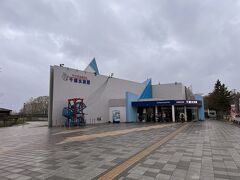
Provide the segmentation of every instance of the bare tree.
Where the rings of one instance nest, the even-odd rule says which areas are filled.
[[[26,103],[24,103],[23,107],[20,111],[20,113],[25,114],[36,114],[47,115],[48,113],[48,103],[49,97],[47,96],[40,96],[36,98],[31,97]]]

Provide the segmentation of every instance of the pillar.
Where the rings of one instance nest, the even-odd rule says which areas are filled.
[[[172,107],[172,121],[175,122],[175,108],[173,104]]]
[[[143,122],[146,122],[147,119],[146,114],[147,110],[146,112],[146,108],[143,108],[143,112],[144,116],[143,115],[144,119],[143,117]]]
[[[155,106],[155,121],[159,120],[157,119],[158,113],[158,108],[159,107]]]
[[[187,123],[187,108],[188,107],[184,106],[184,110],[185,120]]]

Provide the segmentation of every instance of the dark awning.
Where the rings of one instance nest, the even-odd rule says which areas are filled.
[[[141,107],[158,106],[169,106],[173,105],[178,106],[185,106],[198,107],[202,106],[202,101],[196,100],[147,100],[145,101],[136,101],[132,102],[132,106],[137,107]]]

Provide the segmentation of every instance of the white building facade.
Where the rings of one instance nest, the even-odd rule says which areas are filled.
[[[67,106],[67,100],[71,98],[83,98],[87,107],[84,110],[86,124],[99,123],[113,122],[115,117],[116,119],[121,122],[155,121],[161,121],[163,116],[165,121],[177,121],[180,112],[184,113],[186,120],[192,120],[193,113],[196,119],[204,120],[204,116],[201,116],[201,110],[203,107],[203,101],[201,96],[193,96],[189,90],[180,83],[172,83],[168,84],[152,85],[150,78],[143,83],[140,83],[107,76],[101,75],[100,76],[95,58],[84,71],[60,66],[51,66],[50,69],[49,113],[48,117],[49,121],[49,127],[56,126],[64,126],[66,119],[62,114],[63,108]]]

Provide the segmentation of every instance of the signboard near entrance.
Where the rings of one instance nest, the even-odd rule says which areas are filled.
[[[118,110],[113,110],[112,113],[112,117],[113,123],[120,123],[120,111]]]
[[[138,101],[132,102],[132,105],[135,106],[145,107],[156,106],[165,106],[176,105],[181,106],[179,105],[184,106],[202,106],[202,102],[198,100],[161,100],[159,101]]]

